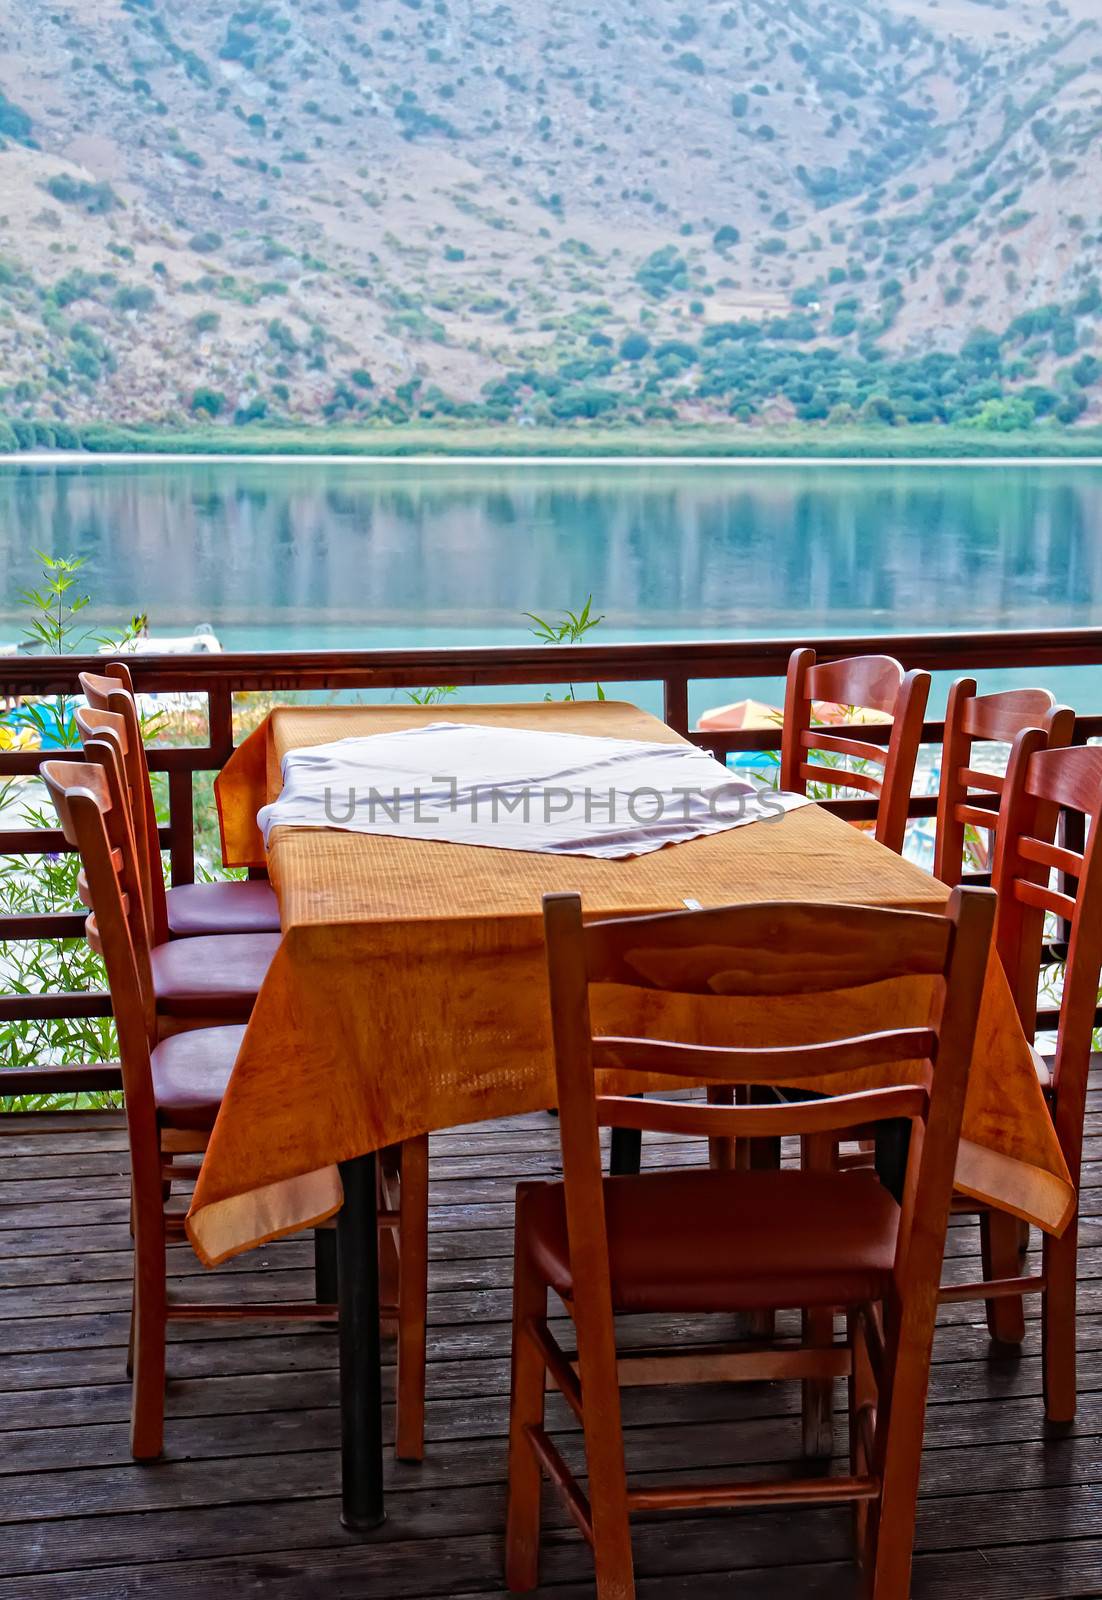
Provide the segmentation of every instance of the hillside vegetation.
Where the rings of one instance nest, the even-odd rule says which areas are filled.
[[[231,8],[211,0],[171,8],[161,0],[0,0],[0,419],[0,446],[77,443],[85,426],[388,424],[718,424],[749,432],[791,423],[840,427],[945,423],[990,434],[1102,422],[1102,16],[1094,0],[656,0],[554,0],[277,0]]]

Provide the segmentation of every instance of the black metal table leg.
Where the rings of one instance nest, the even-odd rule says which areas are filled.
[[[320,1305],[335,1305],[338,1301],[337,1242],[335,1229],[321,1227],[314,1230],[315,1298]]]
[[[373,1153],[339,1164],[345,1200],[337,1219],[337,1243],[340,1317],[339,1340],[342,1471],[342,1524],[354,1532],[375,1529],[385,1520],[384,1502],[376,1185],[376,1159]]]
[[[613,1128],[611,1133],[609,1171],[611,1175],[635,1175],[640,1172],[642,1135],[639,1129]]]

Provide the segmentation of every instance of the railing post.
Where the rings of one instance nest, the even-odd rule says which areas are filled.
[[[215,754],[215,760],[219,769],[227,763],[233,750],[232,701],[232,690],[228,682],[218,681],[211,684],[208,690],[208,733],[209,743]]]
[[[663,681],[663,719],[667,725],[682,735],[689,734],[688,687],[688,680],[686,676],[678,675],[667,675]]]
[[[171,878],[173,884],[187,884],[194,882],[194,826],[193,803],[193,774],[187,770],[174,770],[169,773],[169,842]]]

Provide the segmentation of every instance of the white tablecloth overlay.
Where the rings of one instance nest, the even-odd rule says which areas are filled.
[[[535,852],[626,858],[754,821],[776,819],[807,800],[736,779],[715,757],[691,745],[646,742],[577,734],[444,722],[291,750],[282,760],[284,787],[279,799],[259,810],[257,821],[266,843],[276,826],[319,827]]]

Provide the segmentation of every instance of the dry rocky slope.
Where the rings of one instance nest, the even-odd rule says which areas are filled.
[[[0,440],[64,442],[79,424],[449,418],[513,421],[955,422],[990,428],[1098,420],[1102,405],[1102,13],[1096,0],[570,0],[278,0],[234,9],[208,0],[172,7],[163,0],[0,0],[0,419]]]

